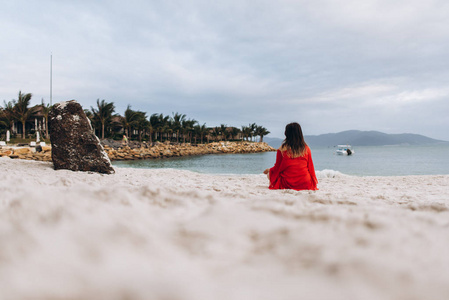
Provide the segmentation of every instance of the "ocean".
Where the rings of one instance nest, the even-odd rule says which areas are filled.
[[[335,147],[317,147],[311,148],[314,163],[316,171],[333,170],[349,175],[362,176],[388,176],[411,175],[430,175],[449,174],[449,145],[427,145],[423,146],[367,146],[353,147],[356,154],[349,156],[335,155]],[[261,174],[264,169],[272,167],[275,163],[276,151],[266,153],[242,154],[220,154],[186,157],[128,161],[117,161],[113,162],[114,167],[147,168],[163,168],[180,169],[209,174]]]

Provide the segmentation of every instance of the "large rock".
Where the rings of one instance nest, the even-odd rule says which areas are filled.
[[[95,135],[89,120],[86,116],[80,104],[73,100],[65,102],[61,102],[54,105],[49,114],[49,130],[52,149],[52,159],[55,170],[60,169],[66,169],[76,171],[91,171],[109,174],[114,173],[111,162],[100,143],[99,139]]]

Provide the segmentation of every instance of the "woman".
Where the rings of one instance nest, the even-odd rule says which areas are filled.
[[[268,176],[270,182],[269,189],[283,189],[306,190],[318,190],[317,185],[318,182],[316,177],[310,149],[306,143],[305,143],[301,127],[298,123],[291,123],[286,126],[285,133],[286,138],[281,146],[277,151],[276,163],[271,169],[267,169],[263,172]]]

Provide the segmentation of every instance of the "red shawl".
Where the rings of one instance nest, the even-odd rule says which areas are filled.
[[[307,145],[304,155],[300,157],[292,158],[284,151],[277,150],[276,164],[269,171],[269,176],[270,182],[269,189],[283,189],[306,190],[318,190],[317,185],[318,182],[316,177],[313,163],[310,149]]]

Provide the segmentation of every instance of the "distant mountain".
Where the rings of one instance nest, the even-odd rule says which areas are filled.
[[[333,133],[318,135],[305,136],[306,142],[311,146],[334,146],[340,144],[349,144],[353,146],[372,146],[395,145],[415,145],[436,144],[449,143],[449,142],[430,138],[422,135],[404,133],[406,134],[388,134],[376,131],[366,131],[350,130],[337,133]],[[265,137],[264,140],[271,146],[277,148],[281,145],[283,139]]]
[[[283,139],[277,138],[264,137],[263,140],[265,142],[269,145],[277,149],[278,148],[279,148],[283,141]]]

